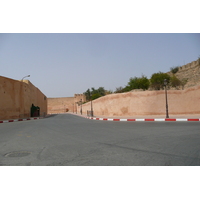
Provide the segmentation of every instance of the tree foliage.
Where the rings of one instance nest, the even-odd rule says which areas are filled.
[[[86,92],[84,92],[85,97],[86,95],[86,99],[88,102],[91,98],[91,92],[89,88]]]
[[[149,80],[146,76],[142,75],[141,77],[131,77],[129,80],[129,81],[125,87],[120,86],[119,88],[118,86],[114,92],[115,93],[119,93],[128,92],[135,89],[139,89],[148,90],[150,86],[152,90],[159,90],[164,89],[164,81],[166,78],[168,85],[168,87],[173,87],[179,90],[182,85],[182,89],[183,89],[187,82],[187,79],[184,79],[180,80],[174,75],[178,72],[179,68],[178,66],[176,67],[169,68],[173,74],[173,75],[171,78],[169,74],[161,72],[156,73],[152,74],[151,78]],[[88,101],[96,99],[102,96],[104,96],[108,94],[112,94],[113,93],[110,89],[110,91],[104,89],[104,87],[100,87],[97,89],[96,90],[93,86],[91,89],[89,89],[85,92],[84,93],[86,97],[86,101]],[[200,62],[200,57],[198,58],[199,62]]]
[[[121,87],[116,88],[116,89],[115,93],[119,93],[126,92],[136,89],[140,89],[147,90],[149,88],[150,84],[150,83],[146,76],[142,75],[142,77],[132,77],[130,78],[128,84],[127,82],[127,86],[123,87],[125,88]]]
[[[96,99],[102,96],[105,96],[106,94],[106,89],[105,91],[104,87],[100,87],[97,89],[96,90],[93,86],[90,91],[90,89],[89,89],[85,92],[84,93],[86,97],[86,101],[88,101]]]
[[[130,78],[127,86],[128,86],[129,91],[135,89],[141,89],[146,90],[148,89],[150,84],[148,79],[143,74],[143,76],[139,78],[139,77]]]
[[[159,90],[164,88],[164,79],[166,79],[169,84],[170,80],[170,77],[167,73],[160,72],[152,74],[151,79],[150,77],[151,87],[152,89]]]

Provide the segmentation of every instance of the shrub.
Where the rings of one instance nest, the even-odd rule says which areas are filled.
[[[164,88],[164,79],[166,79],[169,84],[170,80],[170,77],[167,73],[160,72],[152,74],[151,79],[150,77],[151,87],[152,88],[156,90],[159,90]]]
[[[101,95],[97,93],[92,95],[92,100],[94,100],[100,97],[101,97]]]
[[[176,74],[178,72],[179,68],[178,66],[176,67],[171,67],[170,70],[173,74]]]
[[[181,81],[182,90],[183,88],[184,90],[184,86],[187,84],[188,80],[187,78],[183,78]]]
[[[179,89],[179,87],[180,87],[182,83],[181,80],[180,80],[174,75],[173,75],[170,80],[171,86],[177,88],[175,89]]]
[[[114,93],[123,93],[124,92],[124,88],[121,86],[119,87],[117,87]]]
[[[142,77],[138,77],[130,78],[128,84],[124,89],[126,91],[130,91],[134,89],[140,89],[147,90],[149,88],[150,84],[150,83],[146,76],[142,75]]]

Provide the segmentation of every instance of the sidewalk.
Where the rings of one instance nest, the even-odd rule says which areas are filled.
[[[165,115],[150,115],[152,116],[146,115],[128,116],[105,116],[101,115],[91,117],[86,115],[87,114],[83,114],[81,115],[80,113],[76,114],[77,113],[71,113],[71,112],[68,114],[73,114],[79,116],[89,119],[96,120],[113,121],[200,121],[200,114],[194,114],[176,115],[169,115],[169,119],[168,117],[167,119]]]

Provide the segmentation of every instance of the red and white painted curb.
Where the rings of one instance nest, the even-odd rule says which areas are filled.
[[[119,119],[115,118],[117,119],[113,118],[100,118],[90,117],[86,117],[84,118],[95,120],[110,121],[130,121],[128,122],[133,121],[131,122],[138,121],[159,121],[157,122],[166,121],[171,121],[169,122],[176,121],[200,121],[200,119],[196,118],[197,119],[193,118],[195,119],[191,118],[192,119],[184,118],[158,118],[152,119],[154,118],[150,119],[149,118],[145,119]]]
[[[159,122],[176,122],[183,121],[187,122],[192,121],[200,121],[200,118],[142,118],[144,119],[140,118],[135,118],[131,119],[127,118],[122,119],[120,118],[106,118],[94,117],[90,117],[86,116],[73,113],[69,113],[71,114],[85,118],[93,120],[110,121],[119,121],[132,122],[143,121],[148,122],[152,121]]]
[[[0,123],[4,123],[13,122],[21,121],[34,120],[41,119],[44,117],[38,117],[36,118],[32,118],[22,119],[18,119],[8,120],[0,121]]]

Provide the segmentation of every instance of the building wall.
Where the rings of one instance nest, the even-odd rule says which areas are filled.
[[[137,91],[133,92],[121,93],[107,95],[98,99],[97,99],[92,102],[93,106],[94,115],[117,116],[124,116],[147,115],[165,115],[166,111],[165,90],[159,91]],[[200,86],[196,86],[183,90],[168,90],[168,102],[169,114],[200,114]],[[83,114],[87,114],[87,110],[91,111],[91,102],[82,105]],[[80,111],[80,105],[78,109]]]
[[[82,98],[82,102],[85,102],[86,100],[86,98],[84,94],[75,94],[74,97],[68,97],[52,98],[48,98],[48,114],[64,113],[68,112],[67,111],[76,113],[77,111],[78,103],[79,105]]]
[[[0,76],[0,118],[1,120],[8,119],[14,119],[30,117],[30,111],[32,104],[33,104],[40,107],[40,115],[44,117],[47,113],[47,99],[45,95],[36,87],[29,81],[28,80],[20,81],[15,80],[8,78]]]

